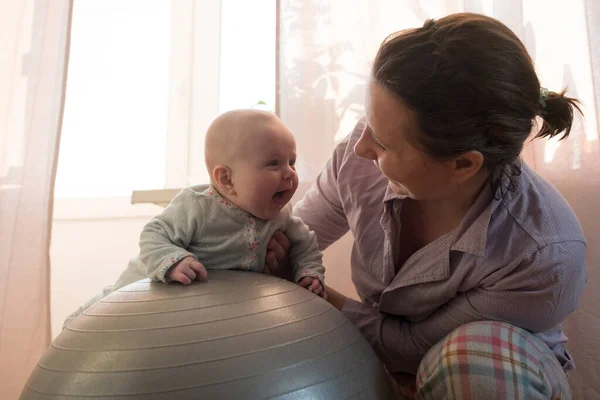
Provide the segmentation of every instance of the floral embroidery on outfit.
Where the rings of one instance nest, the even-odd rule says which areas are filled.
[[[210,186],[207,193],[225,207],[233,211],[238,212],[243,216],[245,223],[244,231],[247,243],[247,248],[248,252],[244,258],[241,266],[245,269],[251,269],[258,260],[258,256],[257,251],[260,244],[260,240],[256,228],[256,219],[248,213],[242,210],[234,204],[220,195],[214,187]]]
[[[257,259],[257,250],[259,246],[260,242],[256,229],[256,219],[249,215],[244,216],[246,224],[245,230],[246,234],[247,247],[248,253],[242,262],[243,268],[250,269]]]

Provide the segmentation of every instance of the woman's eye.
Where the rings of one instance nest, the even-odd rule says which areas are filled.
[[[374,134],[372,130],[370,130],[370,134],[373,140],[376,144],[377,146],[383,150],[385,150],[385,148],[377,138]]]

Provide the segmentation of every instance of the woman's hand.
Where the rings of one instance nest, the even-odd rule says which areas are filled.
[[[263,273],[273,275],[293,282],[293,278],[287,255],[290,247],[290,242],[286,235],[280,231],[276,231],[273,235],[267,246],[267,251]],[[325,298],[332,305],[340,311],[348,298],[330,287],[326,287],[321,297]]]
[[[342,310],[343,307],[345,303],[348,298],[344,295],[335,290],[328,286],[325,289],[327,297],[326,298],[328,302],[338,310]]]
[[[292,271],[291,270],[288,257],[288,253],[290,246],[289,238],[281,231],[276,231],[267,245],[267,251],[265,259],[265,264],[263,272],[272,275],[288,280],[293,281]]]

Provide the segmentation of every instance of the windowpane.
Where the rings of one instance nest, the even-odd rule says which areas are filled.
[[[74,0],[70,55],[65,110],[55,193],[57,198],[77,198],[129,196],[134,188],[163,188],[165,177],[165,155],[168,108],[170,28],[170,0]]]
[[[249,108],[261,101],[271,110],[275,110],[276,59],[275,55],[276,47],[276,2],[272,0],[222,0],[221,19],[221,48],[219,113],[239,108]]]

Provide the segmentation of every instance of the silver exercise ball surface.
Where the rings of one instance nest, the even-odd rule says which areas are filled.
[[[209,280],[188,286],[139,281],[110,294],[89,308],[72,322],[53,342],[32,373],[21,395],[21,399],[173,399],[394,399],[392,391],[385,373],[371,347],[347,318],[328,303],[305,289],[281,279],[257,273],[237,271],[209,271]]]

